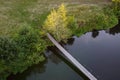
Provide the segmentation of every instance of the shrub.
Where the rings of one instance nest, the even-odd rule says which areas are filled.
[[[113,4],[113,9],[116,16],[120,19],[120,0],[112,0]]]
[[[66,39],[71,35],[70,31],[67,26],[68,24],[67,18],[68,18],[66,14],[67,11],[63,3],[61,6],[59,6],[58,10],[54,10],[54,8],[48,16],[44,24],[45,25],[43,25],[45,30],[50,33],[59,41],[65,39]]]
[[[10,61],[11,59],[15,59],[14,58],[17,54],[17,47],[15,43],[12,39],[5,37],[0,37],[0,59],[7,60],[5,61]]]
[[[41,53],[45,50],[46,46],[46,42],[42,39],[40,33],[38,29],[34,29],[30,26],[25,24],[25,26],[22,26],[14,36],[10,38],[4,37],[0,37],[0,80],[2,79],[2,80],[6,78],[10,73],[14,73],[15,74],[19,72],[23,72],[25,70],[30,66],[33,64],[36,64],[46,59],[45,58]]]
[[[103,7],[101,7],[97,5],[83,4],[85,5],[77,5],[79,6],[74,8],[76,9],[73,9],[69,8],[69,14],[70,16],[73,15],[75,16],[75,20],[74,17],[69,19],[70,21],[68,22],[75,22],[71,24],[68,24],[74,35],[80,36],[81,35],[86,32],[91,31],[93,30],[91,29],[105,29],[110,28],[117,24],[117,19],[112,8],[113,7],[111,7],[107,5],[106,5]],[[74,7],[73,5],[72,7]]]
[[[21,27],[21,28],[18,33],[15,34],[14,40],[16,41],[17,45],[19,45],[19,49],[20,51],[26,53],[24,54],[38,53],[44,51],[45,45],[44,46],[45,42],[42,38],[38,29],[34,29],[30,26],[29,25],[25,26]]]

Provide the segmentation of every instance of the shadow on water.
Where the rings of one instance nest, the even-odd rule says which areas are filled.
[[[92,37],[95,38],[98,36],[99,36],[99,31],[95,29],[93,29],[92,32]]]
[[[32,73],[36,74],[37,73],[44,73],[46,71],[46,67],[47,66],[43,65],[47,63],[47,59],[39,64],[37,64],[33,65],[23,72],[21,73],[17,73],[16,75],[12,74],[6,79],[9,80],[26,80],[26,76],[30,75]]]
[[[50,47],[47,48],[51,51],[64,62],[73,70],[83,78],[83,80],[91,80],[89,78],[84,75],[81,71],[70,62],[61,52],[62,51],[60,51],[54,46]]]
[[[73,38],[69,38],[71,39],[68,39],[67,43],[68,45],[72,45],[73,44],[75,39]]]
[[[108,33],[114,35],[120,33],[120,18],[118,21],[118,24],[113,27],[109,29],[105,30],[107,34]],[[99,36],[99,30],[93,29],[92,31],[92,35],[90,35],[94,38],[97,38],[95,37]]]
[[[120,20],[119,18],[119,23],[115,26],[114,27],[109,29],[108,32],[110,34],[114,35],[120,33]]]
[[[118,24],[113,27],[109,29],[105,30],[107,34],[108,33],[114,35],[120,33],[120,18],[118,21]],[[92,37],[95,38],[98,36],[99,36],[99,30],[93,29],[92,32]]]
[[[59,58],[55,55],[52,53],[51,52],[49,49],[47,51],[46,49],[45,56],[51,60],[54,64],[58,64],[62,62],[60,58]],[[49,47],[48,46],[48,48],[49,48]]]

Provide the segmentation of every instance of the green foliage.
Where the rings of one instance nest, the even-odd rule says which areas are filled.
[[[70,19],[74,21],[71,22],[76,22],[71,25],[76,26],[72,28],[73,34],[79,36],[83,34],[84,33],[89,32],[87,31],[92,31],[94,29],[105,29],[110,28],[117,24],[118,21],[115,15],[114,14],[113,10],[110,8],[108,7],[110,6],[106,6],[102,8],[101,8],[96,5],[86,5],[88,4],[84,5],[76,6],[78,7],[74,9],[69,11],[70,15],[74,15],[75,16],[74,18],[76,19]]]
[[[30,26],[26,24],[23,24],[25,25],[21,27],[16,34],[12,35],[14,36],[10,38],[6,37],[0,37],[0,79],[4,79],[6,77],[11,73],[17,74],[16,73],[20,72],[20,73],[27,69],[27,68],[33,64],[36,64],[46,59],[45,58],[41,53],[45,50],[46,46],[46,43],[41,36],[41,35],[38,29],[34,29]]]
[[[29,53],[28,54],[31,52],[37,52],[38,53],[44,50],[45,49],[40,47],[46,47],[42,44],[45,44],[45,40],[44,42],[41,38],[41,36],[38,30],[39,29],[34,29],[28,26],[27,27],[25,26],[21,28],[19,32],[15,35],[15,40],[16,42],[19,46],[20,51],[24,52],[25,54]]]
[[[112,5],[113,10],[116,16],[120,19],[120,0],[112,0],[113,4]]]
[[[39,62],[40,61],[42,61],[43,57],[41,60],[40,57],[42,54],[41,53],[45,50],[46,46],[46,44],[45,40],[43,40],[41,35],[38,29],[34,29],[28,25],[24,25],[26,26],[21,27],[20,31],[15,35],[14,39],[18,46],[18,50],[20,55],[18,56],[24,56],[24,58],[28,60],[30,63],[35,64]]]
[[[2,59],[8,61],[14,59],[14,58],[17,54],[17,49],[16,45],[14,41],[6,37],[0,37],[0,59]]]
[[[59,10],[54,10],[54,9],[51,11],[50,16],[49,14],[43,26],[45,27],[43,27],[44,29],[45,30],[50,33],[59,41],[67,38],[71,35],[70,31],[67,26],[68,24],[67,18],[68,18],[66,14],[67,11],[63,3],[58,9]]]
[[[73,16],[68,16],[67,22],[68,20],[68,26],[67,24],[68,28],[72,29],[71,30],[76,28],[78,26],[77,23],[77,19]]]

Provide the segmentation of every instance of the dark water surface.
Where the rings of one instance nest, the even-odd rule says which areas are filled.
[[[97,80],[120,80],[120,25],[116,25],[116,26],[110,29],[106,30],[102,30],[100,31],[94,30],[85,34],[80,37],[73,36],[73,38],[69,39],[68,43],[66,44],[62,44],[66,50],[72,54],[75,58],[95,76],[99,79]],[[48,51],[45,52],[45,54],[47,58],[44,62],[37,65],[35,65],[31,67],[27,70],[25,71],[21,74],[17,74],[16,76],[12,76],[12,75],[7,79],[10,80],[87,80],[77,69],[62,57],[59,55],[57,55],[58,53],[61,54],[55,47],[51,47]]]

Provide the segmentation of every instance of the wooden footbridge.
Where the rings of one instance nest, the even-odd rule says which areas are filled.
[[[56,41],[48,32],[47,35],[47,36],[58,49],[69,59],[72,63],[73,64],[87,77],[91,80],[97,80],[97,78],[95,77],[83,66],[71,55]]]

